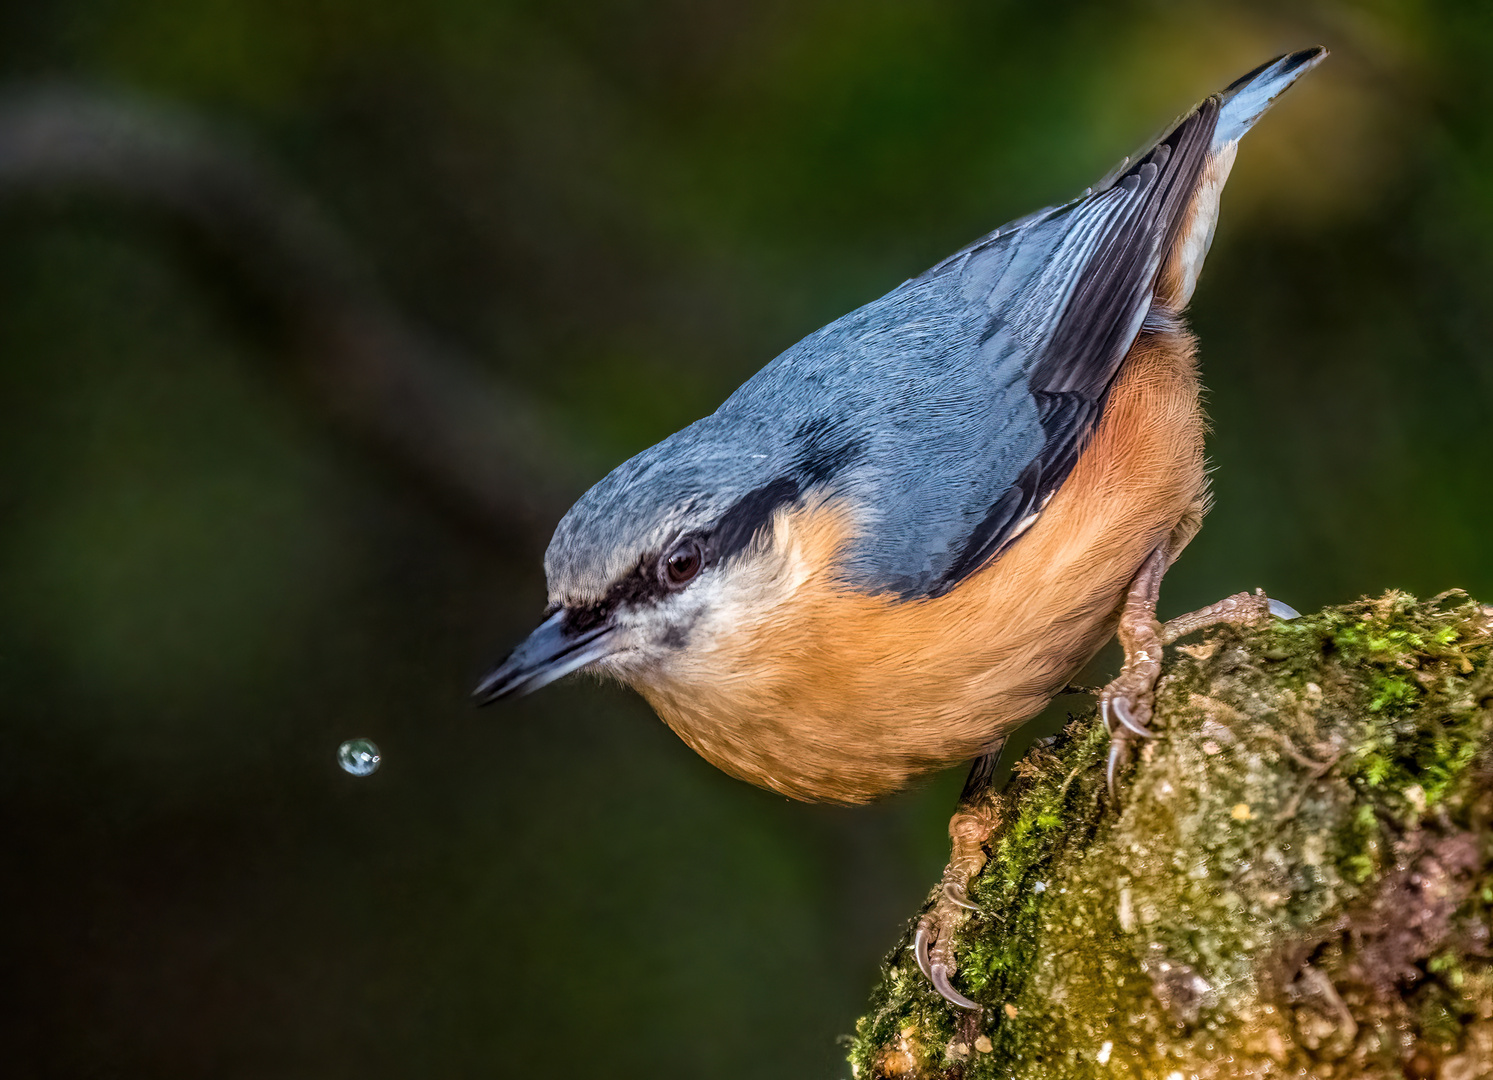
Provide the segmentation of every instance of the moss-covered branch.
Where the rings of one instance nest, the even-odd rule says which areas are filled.
[[[1092,716],[1077,719],[1054,746],[1034,748],[997,804],[1003,824],[989,845],[991,858],[970,891],[982,908],[958,929],[956,985],[986,1006],[978,1015],[955,1009],[931,991],[904,943],[891,957],[851,1048],[857,1077],[1196,1078],[1314,1076],[1462,1080],[1493,1075],[1493,610],[1457,595],[1422,604],[1403,594],[1390,595],[1251,631],[1223,629],[1172,650],[1157,695],[1157,739],[1145,745],[1125,785],[1122,812],[1107,811],[1103,795],[1104,734]]]

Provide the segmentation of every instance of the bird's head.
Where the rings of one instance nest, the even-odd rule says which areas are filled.
[[[759,442],[745,447],[709,417],[626,462],[584,495],[562,518],[545,556],[550,608],[542,624],[482,681],[475,695],[484,702],[529,693],[582,668],[640,685],[692,662],[724,636],[754,622],[804,567],[781,543],[788,513],[813,501],[814,494],[788,455]]]

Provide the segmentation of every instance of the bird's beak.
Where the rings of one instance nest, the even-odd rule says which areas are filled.
[[[505,697],[521,696],[536,690],[605,656],[610,652],[614,628],[608,621],[579,633],[565,626],[566,611],[561,610],[549,617],[496,668],[485,677],[473,693],[479,704],[487,704]]]

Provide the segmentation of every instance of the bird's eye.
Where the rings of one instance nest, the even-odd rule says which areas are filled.
[[[675,588],[683,586],[695,578],[703,567],[704,555],[700,542],[690,539],[682,542],[665,557],[661,570],[665,584]]]

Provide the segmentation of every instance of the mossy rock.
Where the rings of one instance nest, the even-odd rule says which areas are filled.
[[[1330,1077],[1462,1080],[1493,1075],[1493,610],[1454,594],[1425,603],[1394,594],[1251,630],[1223,629],[1172,650],[1157,693],[1156,729],[1123,781],[1120,811],[1107,807],[1103,783],[1107,739],[1093,715],[1076,719],[1054,745],[1034,748],[996,804],[1003,822],[988,846],[990,860],[969,891],[981,908],[957,929],[955,984],[985,1006],[979,1014],[956,1009],[932,991],[912,960],[909,938],[891,955],[851,1048],[856,1077],[1127,1078]]]

